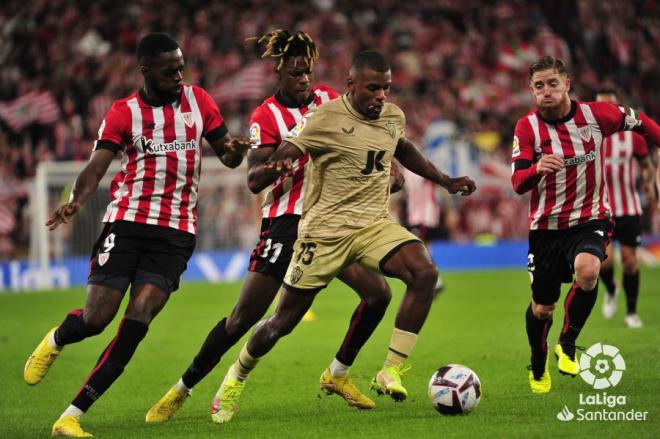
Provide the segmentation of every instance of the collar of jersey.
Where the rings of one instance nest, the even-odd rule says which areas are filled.
[[[537,111],[537,113],[539,117],[543,122],[554,125],[567,122],[573,118],[576,112],[577,106],[576,102],[573,100],[571,100],[571,108],[568,114],[565,116],[559,119],[555,120],[547,120],[543,118],[539,111]]]
[[[162,107],[166,105],[174,104],[176,102],[180,100],[180,97],[171,102],[163,103],[153,101],[152,99],[147,96],[144,90],[144,88],[140,88],[139,92],[139,96],[142,101],[149,106],[154,107]],[[181,92],[182,94],[183,92],[183,88]]]
[[[346,107],[349,112],[356,117],[364,121],[369,122],[373,122],[375,121],[364,116],[356,110],[348,99],[348,93],[345,94],[341,96],[342,101]]]
[[[274,98],[278,103],[287,108],[299,108],[309,106],[314,100],[314,95],[313,90],[310,94],[307,100],[300,105],[296,106],[291,106],[291,107],[285,104],[282,100],[281,96],[281,92],[278,90],[274,96]]]

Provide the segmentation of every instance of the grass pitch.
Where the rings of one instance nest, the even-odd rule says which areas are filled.
[[[645,269],[641,276],[640,312],[646,326],[636,331],[623,327],[623,297],[616,320],[606,322],[600,314],[601,297],[578,343],[587,347],[597,342],[618,346],[628,366],[618,387],[606,389],[608,395],[626,395],[626,405],[610,409],[605,406],[581,407],[590,410],[648,411],[647,421],[560,421],[555,417],[565,405],[576,414],[580,395],[599,394],[579,378],[562,377],[551,360],[552,392],[547,395],[531,395],[527,381],[528,348],[524,327],[524,312],[530,297],[528,275],[522,270],[444,274],[447,289],[436,301],[410,360],[414,368],[403,380],[410,393],[409,400],[397,404],[384,397],[376,398],[377,408],[368,412],[350,408],[338,396],[320,396],[317,378],[332,359],[347,329],[348,321],[358,299],[349,289],[337,281],[319,295],[313,308],[318,318],[312,323],[303,323],[262,361],[249,380],[236,415],[230,424],[216,425],[210,421],[208,406],[228,366],[234,361],[244,340],[227,353],[217,368],[197,386],[181,411],[167,424],[153,425],[144,423],[145,412],[175,382],[187,366],[211,327],[229,312],[240,291],[240,284],[183,284],[156,320],[123,375],[83,418],[83,426],[98,438],[109,438],[324,437],[507,437],[657,437],[660,420],[660,345],[660,269]],[[67,347],[40,386],[30,387],[21,380],[24,361],[49,328],[61,322],[68,310],[84,305],[84,289],[70,291],[23,294],[0,294],[0,374],[3,386],[0,401],[0,438],[49,437],[52,423],[68,405],[109,340],[114,336],[119,318],[99,336]],[[427,381],[437,367],[451,362],[464,364],[477,371],[485,391],[480,405],[469,416],[445,417],[435,412],[426,397]],[[403,287],[402,283],[392,283],[394,298],[384,320],[364,348],[351,371],[357,385],[369,394],[368,383],[383,361]],[[564,315],[560,306],[549,339],[555,341]]]

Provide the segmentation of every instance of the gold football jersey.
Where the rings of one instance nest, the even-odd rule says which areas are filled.
[[[299,228],[299,238],[325,238],[342,237],[388,217],[389,190],[389,175],[392,157],[399,141],[405,134],[405,115],[399,107],[391,103],[385,103],[378,120],[369,120],[353,108],[346,95],[340,98],[326,103],[315,110],[306,113],[302,121],[284,140],[296,146],[304,153],[309,153],[311,160],[308,164],[303,213]]]

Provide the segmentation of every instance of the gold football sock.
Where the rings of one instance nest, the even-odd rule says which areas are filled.
[[[386,358],[383,367],[386,368],[399,365],[404,363],[411,352],[416,342],[417,334],[401,330],[397,328],[394,328]]]
[[[247,350],[247,344],[243,346],[238,359],[233,366],[233,370],[236,376],[237,380],[241,381],[245,381],[250,373],[256,366],[260,359],[252,357]]]

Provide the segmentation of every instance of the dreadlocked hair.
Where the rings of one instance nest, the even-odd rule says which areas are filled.
[[[265,48],[262,58],[270,57],[278,59],[276,67],[276,70],[280,70],[283,66],[286,60],[292,57],[301,56],[303,57],[306,67],[311,70],[319,57],[319,53],[313,40],[307,33],[300,31],[291,34],[288,30],[278,29],[260,37],[252,37],[247,40],[257,40],[257,45],[264,44]]]

